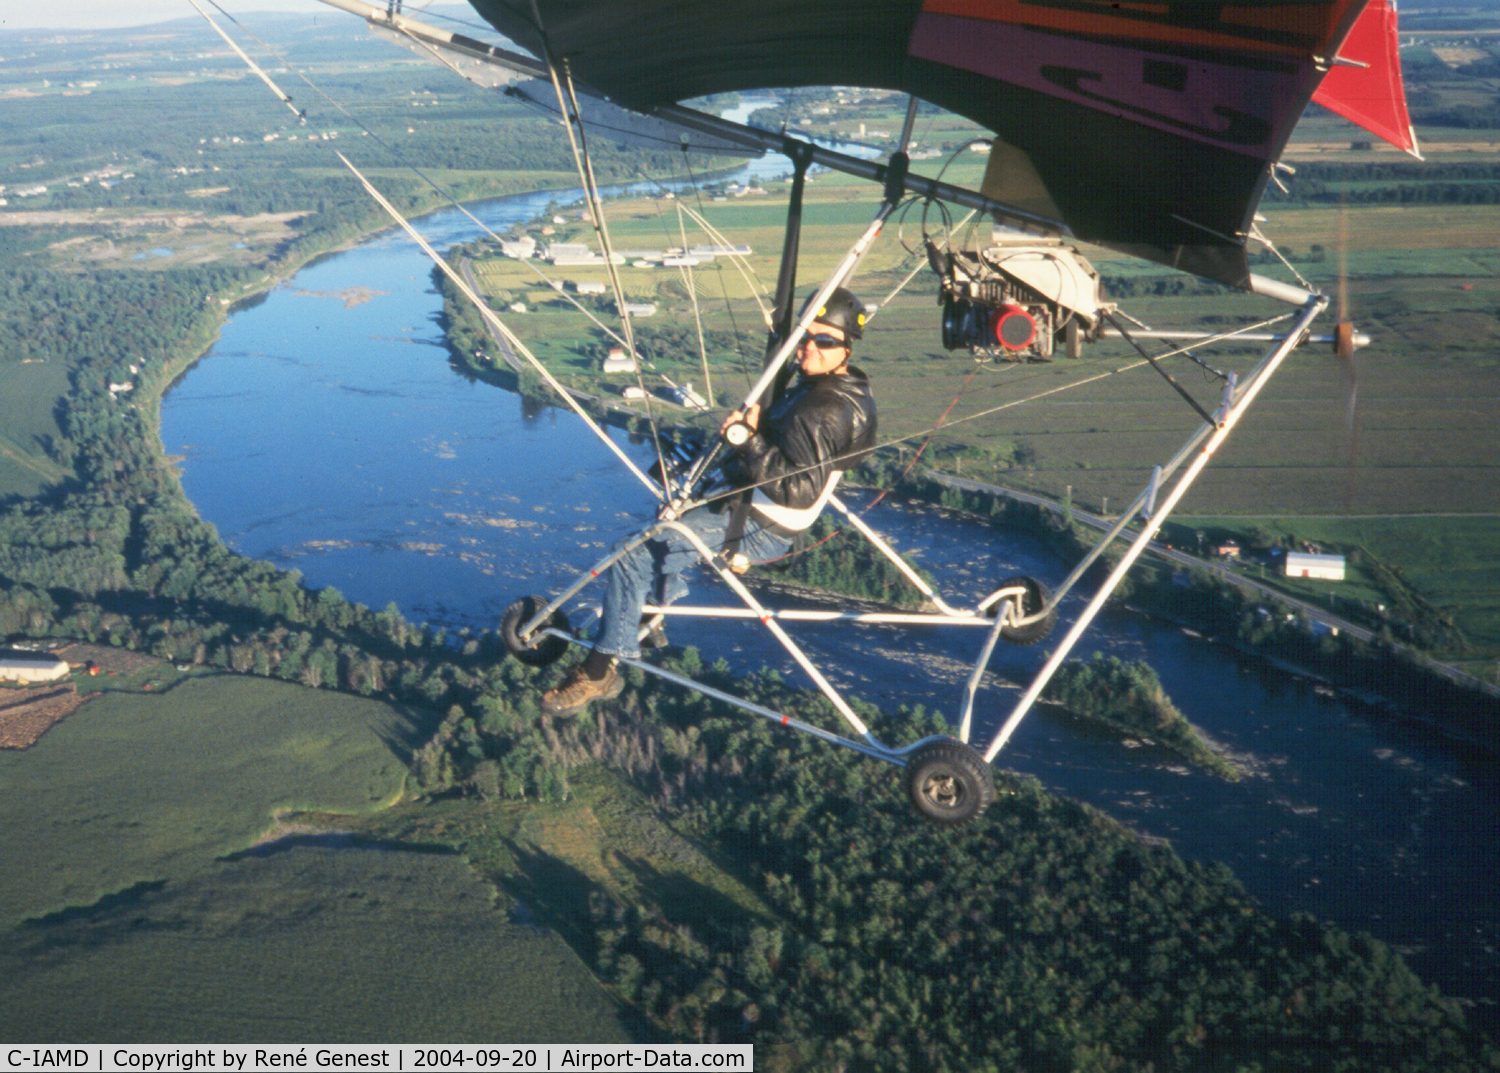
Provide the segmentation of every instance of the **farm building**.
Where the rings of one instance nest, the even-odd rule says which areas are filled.
[[[1343,555],[1315,554],[1288,552],[1285,558],[1285,575],[1289,577],[1299,577],[1338,581],[1345,580],[1345,559]]]
[[[612,347],[604,361],[602,371],[606,373],[631,372],[637,371],[636,361],[620,347]]]
[[[0,650],[0,681],[28,683],[50,682],[66,676],[70,672],[69,664],[47,652],[19,649]]]
[[[668,397],[679,405],[693,407],[699,409],[706,409],[708,404],[706,400],[694,389],[690,382],[679,387],[675,387],[670,390]]]

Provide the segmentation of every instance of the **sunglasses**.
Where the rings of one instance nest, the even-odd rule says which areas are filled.
[[[810,341],[816,348],[823,349],[844,348],[848,345],[847,340],[838,338],[822,333],[809,333],[804,336],[804,343]]]

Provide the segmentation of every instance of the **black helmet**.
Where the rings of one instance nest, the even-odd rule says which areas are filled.
[[[818,311],[815,320],[842,330],[850,341],[862,338],[866,317],[865,306],[857,297],[845,288],[839,287],[832,292]],[[811,305],[814,294],[802,308],[802,316],[806,314]]]

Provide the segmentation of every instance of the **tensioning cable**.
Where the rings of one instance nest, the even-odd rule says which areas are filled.
[[[350,170],[366,191],[408,234],[471,303],[490,327],[504,337],[514,351],[523,357],[552,389],[569,405],[585,424],[653,494],[658,499],[664,498],[662,488],[639,468],[597,424],[526,346],[475,292],[454,268],[445,261],[402,215],[343,153],[335,151],[335,156]],[[263,73],[263,79],[277,97],[285,103],[291,99]],[[194,6],[220,35],[227,37],[208,14],[194,2]],[[236,49],[252,68],[258,70],[248,56]]]

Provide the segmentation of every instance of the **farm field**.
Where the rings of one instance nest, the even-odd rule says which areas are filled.
[[[0,854],[29,868],[7,868],[0,882],[0,1036],[37,1041],[265,1040],[268,1030],[279,1039],[372,1041],[422,1039],[482,1041],[503,1038],[614,1041],[631,1039],[610,1000],[558,936],[511,919],[497,892],[456,855],[351,843],[341,829],[351,817],[389,808],[407,787],[406,752],[431,732],[430,713],[286,683],[232,675],[182,676],[158,661],[142,660],[123,678],[83,680],[94,697],[28,749],[0,754],[0,806],[7,817]],[[527,986],[493,987],[495,980],[528,980]]]
[[[429,717],[413,710],[268,680],[234,676],[193,677],[165,690],[126,689],[102,693],[48,732],[32,749],[0,755],[0,797],[10,820],[0,837],[6,860],[32,860],[29,871],[10,870],[0,888],[0,925],[7,926],[72,905],[86,905],[138,882],[189,873],[213,857],[246,849],[272,827],[277,811],[291,809],[361,812],[383,807],[402,795],[407,774],[400,749],[420,736]],[[117,837],[122,825],[134,833],[128,840]]]

